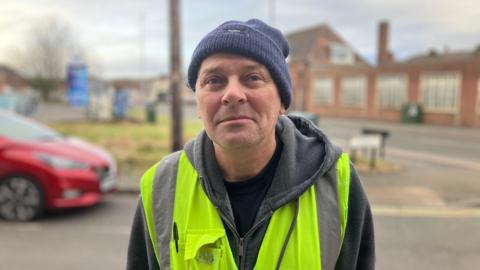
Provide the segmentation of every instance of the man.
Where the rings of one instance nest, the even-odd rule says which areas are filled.
[[[368,202],[357,176],[346,155],[330,143],[326,136],[310,122],[302,118],[283,115],[291,102],[291,82],[286,61],[289,51],[288,44],[281,32],[254,18],[246,22],[230,21],[221,25],[205,36],[194,51],[188,71],[188,82],[196,96],[198,115],[206,129],[195,139],[187,144],[184,150],[170,155],[146,172],[141,181],[141,196],[133,224],[126,269],[374,269],[374,243],[372,218]]]

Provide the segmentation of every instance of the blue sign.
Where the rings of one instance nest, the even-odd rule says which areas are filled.
[[[128,93],[126,90],[122,89],[117,89],[115,93],[114,100],[114,105],[113,110],[115,118],[119,120],[124,119],[127,111],[128,101]]]
[[[73,62],[69,64],[67,69],[68,75],[68,98],[70,106],[78,106],[82,107],[88,105],[88,99],[89,94],[88,87],[88,77],[87,68],[85,64],[79,61],[74,60]]]

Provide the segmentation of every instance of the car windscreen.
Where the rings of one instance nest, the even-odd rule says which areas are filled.
[[[11,139],[18,140],[49,140],[56,139],[62,137],[62,135],[42,125],[30,120],[10,114],[0,114],[0,136],[5,136]]]

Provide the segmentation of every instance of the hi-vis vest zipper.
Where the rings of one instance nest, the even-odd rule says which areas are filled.
[[[229,270],[238,268],[231,250],[224,226],[216,208],[208,198],[203,189],[196,171],[183,151],[172,160],[160,162],[146,172],[141,181],[141,193],[145,216],[150,237],[160,269],[214,269]],[[296,200],[290,202],[274,211],[263,239],[254,269],[320,269],[329,270],[334,268],[343,240],[347,220],[350,177],[350,167],[348,155],[342,154],[336,164],[336,183],[318,187],[313,185]],[[170,174],[162,179],[162,171],[169,167]],[[173,163],[177,162],[177,167],[171,164],[161,165],[168,162]],[[316,209],[322,206],[329,204],[322,209]],[[332,186],[336,187],[337,192],[333,191]],[[159,179],[157,186],[154,179]]]

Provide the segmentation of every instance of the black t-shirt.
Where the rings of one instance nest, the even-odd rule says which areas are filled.
[[[226,181],[224,181],[230,200],[234,216],[236,228],[242,238],[248,230],[252,227],[259,207],[265,196],[271,184],[279,161],[283,146],[280,140],[277,139],[277,145],[274,154],[269,162],[258,175],[250,179],[240,182],[231,183]]]

